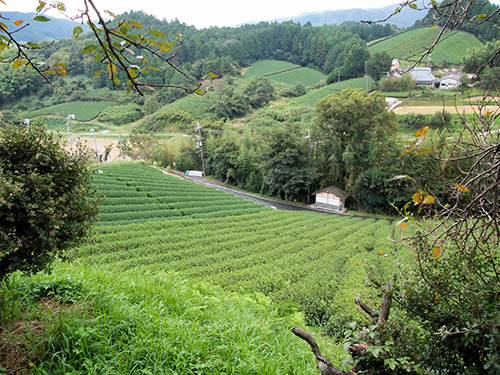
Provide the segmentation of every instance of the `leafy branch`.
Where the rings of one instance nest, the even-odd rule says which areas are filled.
[[[120,20],[110,11],[104,11],[112,20],[106,20],[103,14],[95,4],[95,0],[83,0],[84,9],[76,16],[68,16],[66,5],[58,1],[48,3],[40,0],[33,21],[46,22],[51,20],[43,14],[50,9],[55,9],[69,19],[78,20],[88,25],[96,41],[84,47],[81,54],[95,53],[94,60],[103,63],[106,67],[93,75],[95,76],[106,72],[113,83],[118,86],[122,84],[119,76],[123,74],[126,78],[125,85],[129,86],[129,91],[135,91],[142,96],[144,87],[152,91],[156,87],[164,87],[177,88],[202,95],[206,92],[202,89],[203,81],[209,78],[217,78],[216,74],[210,73],[200,79],[193,78],[179,67],[176,59],[182,46],[182,35],[175,35],[179,39],[168,43],[166,34],[159,30],[145,30],[143,25],[135,20]],[[10,32],[6,24],[0,22],[0,52],[7,47],[15,46],[18,54],[9,61],[16,68],[25,65],[32,67],[46,82],[50,82],[49,75],[57,74],[66,75],[66,67],[62,64],[56,64],[54,69],[41,70],[34,62],[34,58],[29,52],[40,47],[34,43],[30,42],[23,44],[16,40],[14,33],[30,25],[26,23],[20,28]],[[150,58],[155,58],[161,64],[165,64],[185,78],[189,83],[185,85],[171,84],[149,84],[143,79],[149,70],[154,71],[159,71],[160,67],[150,64]],[[82,26],[76,26],[73,30],[73,37],[78,38],[83,32]],[[25,22],[20,20],[13,23],[18,26]],[[92,21],[96,16],[98,21]],[[171,49],[176,46],[175,50]]]

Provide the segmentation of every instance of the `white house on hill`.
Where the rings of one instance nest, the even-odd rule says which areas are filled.
[[[315,206],[322,208],[327,208],[339,211],[344,211],[345,207],[345,200],[351,195],[334,185],[328,187],[317,190],[311,194],[316,196]]]

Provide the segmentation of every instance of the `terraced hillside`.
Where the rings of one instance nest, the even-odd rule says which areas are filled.
[[[386,39],[374,42],[370,47],[371,53],[384,52],[388,52],[392,57],[410,61],[416,61],[435,40],[440,32],[440,28],[436,27],[430,28],[425,27],[404,32]],[[432,61],[443,61],[455,64],[461,63],[465,55],[472,49],[480,47],[481,43],[476,37],[471,34],[460,31],[446,32],[432,52],[431,57]]]
[[[169,218],[194,217],[206,217],[229,216],[261,211],[267,208],[254,202],[238,198],[231,194],[186,181],[180,178],[167,175],[158,170],[148,166],[137,164],[120,164],[109,166],[103,166],[94,177],[94,185],[98,190],[98,195],[103,198],[99,225],[114,225]]]
[[[100,225],[88,242],[73,250],[69,255],[74,262],[83,266],[105,265],[113,271],[152,274],[175,270],[184,279],[218,285],[229,291],[257,291],[269,296],[275,301],[294,301],[313,324],[325,323],[330,319],[347,322],[357,313],[352,299],[363,290],[365,274],[362,263],[367,262],[376,265],[378,275],[388,274],[391,267],[386,257],[396,256],[395,247],[385,239],[393,224],[385,220],[368,220],[310,212],[278,211],[176,177],[168,176],[148,166],[136,164],[118,164],[104,167],[94,180],[100,194],[105,194]]]
[[[44,115],[51,115],[63,118],[65,119],[67,115],[74,114],[76,120],[83,122],[90,121],[98,117],[103,109],[117,104],[111,102],[71,102],[67,103],[63,103],[55,105],[39,110],[28,112],[24,112],[23,116],[27,118],[38,117]]]
[[[340,91],[346,88],[357,88],[367,90],[371,87],[374,81],[370,76],[365,78],[356,78],[343,81],[325,86],[318,89],[312,90],[308,92],[304,95],[293,99],[292,103],[296,105],[304,105],[314,107],[317,101],[335,92]]]
[[[289,62],[273,60],[263,60],[254,64],[244,73],[243,78],[248,79],[258,76],[265,77],[273,81],[289,85],[293,85],[300,83],[307,87],[326,81],[326,75],[313,69],[301,67],[300,65],[289,63]]]

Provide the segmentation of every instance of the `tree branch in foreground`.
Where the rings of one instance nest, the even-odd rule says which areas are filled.
[[[293,327],[292,331],[295,335],[304,340],[310,345],[311,349],[314,354],[316,359],[317,367],[322,375],[349,375],[352,373],[349,371],[342,370],[336,367],[327,359],[323,357],[317,344],[313,337],[308,333],[304,331],[297,327]]]

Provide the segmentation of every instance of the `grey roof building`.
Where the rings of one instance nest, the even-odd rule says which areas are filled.
[[[410,71],[412,75],[412,78],[416,81],[416,85],[419,86],[423,86],[434,87],[436,82],[438,81],[434,75],[433,75],[430,67],[415,67]]]

